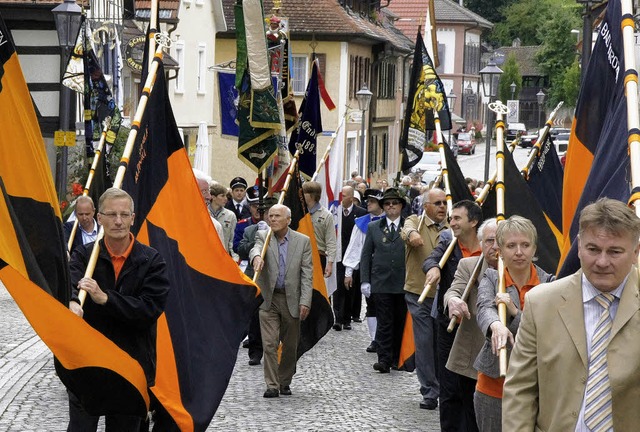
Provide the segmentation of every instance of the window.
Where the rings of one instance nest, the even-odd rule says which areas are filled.
[[[377,88],[376,97],[379,99],[393,99],[395,96],[396,74],[396,66],[395,62],[387,61],[385,60],[377,65]]]
[[[206,44],[200,43],[198,46],[198,65],[197,72],[198,70],[197,81],[197,94],[206,94],[206,74],[207,70],[206,63]]]
[[[446,73],[445,72],[445,64],[446,52],[446,48],[445,44],[441,44],[439,43],[437,44],[438,54],[439,64],[435,71],[440,74]]]
[[[305,55],[293,55],[292,58],[291,72],[293,76],[292,77],[292,88],[294,95],[304,95],[305,91],[306,91],[308,70],[308,57]]]
[[[480,48],[478,44],[465,44],[464,61],[464,73],[469,74],[478,75],[480,68]]]
[[[350,98],[355,100],[357,91],[359,91],[365,82],[370,89],[373,85],[370,81],[370,60],[371,59],[359,56],[351,56],[350,61]]]
[[[175,82],[175,93],[181,94],[184,93],[184,86],[185,64],[184,41],[181,40],[176,42],[175,47],[175,58],[178,64],[178,73]]]

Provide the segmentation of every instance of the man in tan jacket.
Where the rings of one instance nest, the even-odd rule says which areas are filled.
[[[406,245],[405,251],[406,271],[404,290],[407,307],[412,317],[413,333],[414,337],[416,370],[423,399],[420,404],[420,408],[434,410],[438,405],[439,388],[435,360],[434,326],[435,322],[431,315],[432,308],[435,292],[420,305],[418,299],[425,285],[425,280],[422,265],[438,242],[440,231],[446,228],[446,196],[444,190],[433,188],[423,194],[423,203],[424,211],[422,216],[411,215],[406,219],[401,235]]]
[[[510,361],[504,388],[502,425],[504,431],[628,431],[637,430],[640,420],[640,345],[637,340],[640,329],[640,299],[637,263],[639,250],[640,222],[634,211],[624,203],[613,199],[604,198],[583,208],[579,219],[578,252],[581,269],[572,275],[547,284],[539,285],[526,294],[523,314]]]

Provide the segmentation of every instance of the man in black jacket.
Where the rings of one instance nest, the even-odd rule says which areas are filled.
[[[92,277],[83,277],[93,248],[93,243],[78,247],[74,250],[70,264],[73,293],[69,308],[139,362],[145,374],[148,387],[154,386],[156,357],[156,323],[164,308],[169,289],[165,262],[156,250],[138,242],[130,231],[134,218],[133,200],[125,191],[111,187],[100,197],[98,221],[103,227],[104,239],[100,241],[100,253]],[[69,392],[69,407],[70,419],[68,431],[96,431],[99,417],[86,412],[80,401],[73,393]],[[145,419],[141,417],[118,415],[105,415],[106,431],[137,431]],[[78,298],[81,289],[88,295],[82,307]]]
[[[426,274],[425,283],[439,286],[432,311],[432,315],[436,320],[438,381],[440,385],[439,406],[441,430],[445,432],[455,432],[462,431],[473,432],[478,430],[475,418],[473,399],[476,381],[472,379],[449,370],[445,367],[454,341],[457,329],[450,333],[447,330],[449,319],[445,310],[444,295],[452,284],[460,259],[480,255],[481,249],[477,231],[482,222],[482,211],[479,205],[469,200],[464,200],[454,203],[449,222],[452,231],[441,231],[439,243],[425,260],[423,264],[423,270]],[[455,235],[457,242],[452,254],[440,270],[439,262],[452,240],[451,232]]]

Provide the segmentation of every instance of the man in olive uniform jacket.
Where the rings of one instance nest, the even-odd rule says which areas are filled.
[[[387,188],[384,192],[381,202],[387,217],[369,224],[366,235],[361,257],[361,290],[365,296],[372,295],[376,304],[377,320],[377,327],[376,336],[378,360],[372,367],[380,373],[388,373],[392,365],[397,366],[406,313],[406,304],[404,298],[404,291],[405,269],[404,243],[400,235],[404,220],[401,216],[402,209],[407,203],[396,188]]]

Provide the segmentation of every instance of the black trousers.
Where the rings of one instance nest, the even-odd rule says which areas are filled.
[[[72,393],[68,391],[69,401],[69,422],[67,432],[96,432],[100,416],[95,416],[87,413],[81,404],[79,399]],[[148,431],[148,425],[145,418],[141,417],[126,415],[107,415],[105,418],[105,432],[135,432]]]
[[[378,345],[377,351],[379,363],[383,363],[388,366],[397,365],[399,356],[407,310],[406,304],[403,293],[398,294],[384,293],[374,293],[370,296],[374,298],[377,316],[377,327],[375,339]]]
[[[250,359],[261,359],[263,355],[262,339],[261,335],[259,315],[259,309],[256,309],[253,315],[252,315],[248,330],[248,355]]]
[[[467,377],[448,370],[446,365],[454,340],[457,329],[450,333],[447,332],[448,321],[441,313],[436,321],[437,337],[437,356],[438,378],[440,384],[439,405],[441,432],[477,432],[478,428],[476,423],[473,399],[476,385],[476,380]]]
[[[336,270],[337,288],[333,295],[333,307],[336,324],[349,324],[351,323],[354,298],[357,297],[361,299],[359,271],[354,271],[352,278],[353,280],[352,286],[349,290],[344,286],[345,270],[344,265],[339,261],[336,265]],[[359,313],[353,317],[359,317]]]

